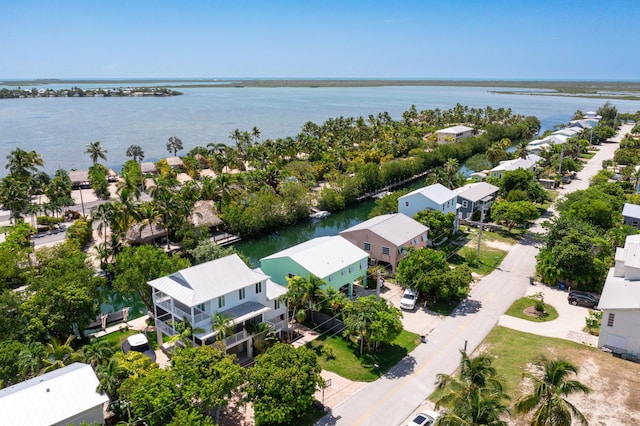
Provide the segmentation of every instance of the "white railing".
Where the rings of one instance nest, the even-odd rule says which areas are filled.
[[[174,305],[172,308],[170,299],[163,300],[155,299],[156,305],[161,307],[168,312],[172,313],[176,316],[182,319],[187,321],[191,324],[196,324],[200,322],[205,321],[208,317],[205,313],[198,309],[194,309],[195,313],[193,319],[190,313],[191,312],[187,312]]]
[[[285,325],[286,325],[284,320],[279,320],[277,321],[264,321],[267,323],[271,325],[276,332],[286,329]]]
[[[166,323],[156,318],[155,320],[156,328],[165,334],[169,336],[176,334],[175,330],[170,326]]]
[[[226,347],[229,347],[234,345],[240,341],[245,339],[246,337],[247,339],[247,334],[246,330],[242,330],[242,331],[226,338],[225,338],[224,342]]]

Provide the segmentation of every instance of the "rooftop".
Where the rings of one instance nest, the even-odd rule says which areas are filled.
[[[456,198],[456,194],[455,192],[439,183],[437,183],[413,191],[399,198],[399,199],[403,199],[407,197],[419,194],[432,201],[439,205],[443,205],[444,204],[452,199]]]
[[[429,228],[425,226],[413,219],[400,213],[388,214],[377,216],[373,218],[340,232],[340,235],[355,231],[367,229],[397,246],[404,244],[412,239],[427,233]]]
[[[455,191],[459,197],[463,198],[470,201],[475,202],[479,201],[483,199],[496,193],[499,189],[498,187],[488,183],[484,182],[478,182],[476,183],[472,183],[456,189]]]

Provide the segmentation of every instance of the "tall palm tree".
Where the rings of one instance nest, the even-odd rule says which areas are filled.
[[[85,153],[90,155],[91,160],[93,165],[97,165],[98,159],[106,160],[106,155],[108,152],[101,143],[100,141],[96,141],[88,144]]]
[[[534,364],[536,371],[524,373],[523,377],[530,379],[533,383],[533,391],[520,397],[514,406],[517,413],[528,413],[533,411],[532,426],[558,426],[571,425],[572,418],[576,418],[583,426],[588,424],[586,417],[572,404],[565,397],[578,393],[589,394],[591,389],[579,381],[568,379],[571,374],[577,374],[578,370],[577,366],[568,361],[559,359],[550,360],[542,355]]]
[[[216,313],[212,315],[211,323],[212,321],[211,330],[217,333],[216,338],[217,341],[221,342],[223,348],[226,350],[224,339],[233,333],[234,327],[233,319],[229,316],[222,312],[216,312]]]
[[[128,157],[132,157],[134,161],[138,162],[143,160],[145,155],[143,149],[138,145],[132,145],[127,148],[126,155]]]
[[[175,136],[170,136],[166,145],[166,149],[175,156],[177,155],[177,151],[182,150],[183,148],[183,144],[181,140],[177,137]]]
[[[138,177],[131,173],[124,172],[122,175],[122,179],[117,182],[116,186],[118,195],[120,195],[121,199],[128,199],[133,198],[139,200],[141,193],[141,183],[138,178]]]
[[[27,151],[17,148],[15,150],[10,152],[6,157],[8,161],[4,168],[9,170],[11,175],[15,178],[25,183],[31,175],[37,171],[38,167],[44,166],[44,162],[42,159],[41,155],[32,150],[33,151]]]
[[[80,355],[82,362],[89,364],[95,369],[99,366],[107,364],[110,359],[116,351],[114,345],[110,342],[106,340],[99,340],[94,338],[91,342],[81,348]]]
[[[117,399],[117,391],[122,381],[127,375],[127,371],[120,363],[116,357],[112,357],[107,364],[98,366],[96,373],[99,383],[96,391],[101,393],[105,392],[113,402]]]
[[[461,351],[461,364],[459,377],[443,374],[437,374],[437,386],[441,392],[436,404],[436,408],[443,407],[449,409],[437,423],[443,425],[485,425],[500,426],[508,424],[500,418],[509,412],[506,402],[509,398],[503,391],[503,386],[490,357],[482,355],[472,358],[467,355],[465,351]]]
[[[28,184],[20,181],[10,175],[3,178],[0,182],[0,204],[10,211],[10,221],[12,222],[14,218],[21,217],[22,213],[26,210],[28,203],[29,196],[28,191]]]
[[[527,149],[528,145],[526,140],[521,140],[517,146],[515,152],[515,154],[516,158],[525,159],[527,158],[529,153],[528,153]]]
[[[76,336],[70,335],[63,344],[57,338],[53,338],[50,342],[45,345],[43,360],[43,364],[44,366],[42,370],[43,373],[49,372],[63,367],[71,363],[76,360],[77,355],[71,345],[71,343]]]

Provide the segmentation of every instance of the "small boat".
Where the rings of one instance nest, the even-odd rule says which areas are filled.
[[[372,198],[380,199],[388,195],[392,194],[392,192],[388,191],[383,191],[373,195]]]
[[[327,211],[317,211],[319,212],[315,212],[309,215],[309,218],[316,219],[322,219],[328,217],[331,213]]]

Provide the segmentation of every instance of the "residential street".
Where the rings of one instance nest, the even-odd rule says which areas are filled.
[[[535,257],[537,250],[532,239],[525,239],[510,250],[499,268],[481,280],[473,289],[468,299],[459,306],[450,316],[439,322],[427,337],[428,341],[417,348],[377,381],[368,384],[333,408],[330,413],[319,421],[317,425],[394,425],[405,424],[409,416],[425,402],[425,398],[435,390],[435,382],[437,373],[451,373],[457,368],[460,357],[459,350],[466,347],[468,352],[474,351],[500,319],[502,315],[513,302],[526,294],[530,285],[529,278],[535,273]],[[597,153],[572,182],[560,190],[562,194],[588,187],[590,177],[599,172],[603,160],[612,158],[618,143],[608,143],[600,146]],[[625,135],[631,127],[624,125],[618,134]],[[541,232],[540,222],[534,228],[534,232]]]

